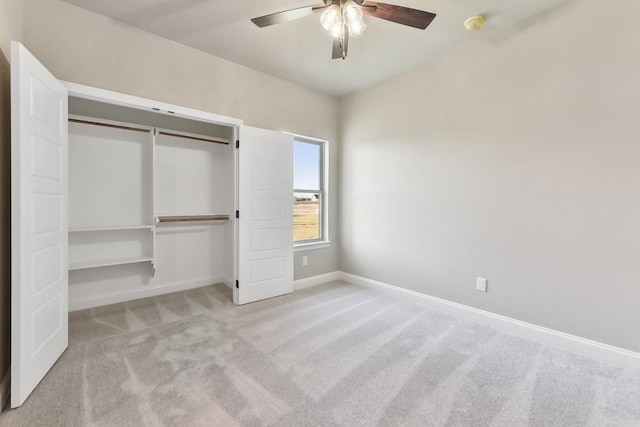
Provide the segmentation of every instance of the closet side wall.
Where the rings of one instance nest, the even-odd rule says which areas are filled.
[[[330,145],[330,184],[329,192],[330,214],[330,238],[334,243],[331,248],[296,253],[295,278],[302,278],[337,270],[337,143],[337,99],[247,68],[117,22],[57,0],[25,0],[25,45],[60,79],[157,100],[242,119],[246,125],[301,134],[328,140]],[[303,268],[300,257],[305,254],[309,256],[309,265]]]

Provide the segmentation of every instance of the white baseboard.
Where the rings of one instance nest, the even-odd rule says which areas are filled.
[[[529,323],[446,300],[351,274],[341,272],[339,276],[341,280],[351,283],[376,289],[396,296],[408,298],[413,302],[469,320],[534,340],[595,359],[615,364],[623,367],[640,370],[640,353],[605,344],[548,328]]]
[[[342,272],[336,271],[327,273],[306,278],[300,279],[294,281],[294,289],[299,290],[307,288],[321,284],[334,281],[341,279]]]
[[[0,384],[0,413],[5,406],[5,405],[9,397],[10,391],[10,374],[11,370],[10,367],[4,375]]]
[[[635,352],[533,324],[428,295],[341,271],[331,272],[294,281],[295,291],[338,280],[342,280],[349,283],[369,287],[399,297],[406,298],[413,302],[469,320],[572,352],[632,369],[640,370],[640,353]],[[69,301],[69,310],[73,311],[185,290],[221,283],[234,287],[234,281],[224,276],[214,276],[205,278],[165,285],[148,289],[105,295],[82,299]],[[3,388],[8,381],[6,377],[2,383]],[[0,394],[0,398],[6,398],[5,394]]]
[[[221,275],[215,275],[206,277],[156,286],[147,288],[93,296],[84,298],[72,299],[69,300],[69,311],[75,311],[128,301],[172,293],[211,285],[225,282],[225,278]]]

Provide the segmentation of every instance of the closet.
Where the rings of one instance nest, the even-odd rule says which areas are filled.
[[[12,297],[11,407],[20,406],[68,346],[68,311],[82,309],[220,283],[231,286],[234,304],[243,304],[293,292],[293,235],[292,231],[293,137],[284,133],[244,126],[242,120],[58,80],[19,42],[11,42],[12,147],[11,151],[12,197]]]
[[[142,295],[146,296],[216,283],[232,284],[234,276],[234,156],[237,129],[233,125],[192,120],[168,112],[148,111],[71,96],[68,100],[69,185],[69,301],[71,310],[125,300]]]

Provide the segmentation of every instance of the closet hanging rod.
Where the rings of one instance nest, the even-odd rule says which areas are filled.
[[[120,125],[111,124],[91,121],[69,118],[68,121],[72,123],[86,124],[111,128],[126,130],[138,132],[148,133],[151,131],[148,129],[138,128]]]
[[[230,215],[185,215],[183,216],[158,216],[157,222],[161,223],[178,222],[193,222],[200,221],[198,222],[211,221],[226,221],[230,220]]]
[[[162,135],[181,138],[199,141],[213,143],[221,144],[225,145],[229,145],[231,143],[228,141],[218,140],[206,138],[198,137],[187,135],[174,133],[163,131],[159,131],[159,134]]]

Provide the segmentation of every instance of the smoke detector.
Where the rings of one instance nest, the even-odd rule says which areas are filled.
[[[478,16],[474,16],[467,19],[464,23],[464,25],[467,31],[474,31],[481,30],[483,27],[484,21],[484,17],[480,15]]]

